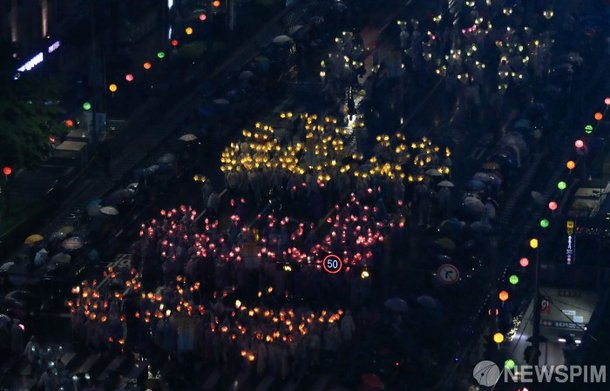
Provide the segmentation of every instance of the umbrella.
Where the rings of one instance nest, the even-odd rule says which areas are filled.
[[[15,263],[11,261],[7,262],[6,262],[0,266],[0,273],[5,273],[9,271],[13,266]]]
[[[458,231],[464,228],[465,224],[464,222],[454,217],[450,219],[442,221],[440,225],[441,228],[450,230],[454,231]]]
[[[418,297],[417,298],[416,300],[419,305],[431,309],[438,309],[440,306],[437,300],[432,297],[428,295],[423,295]]]
[[[501,168],[499,164],[495,162],[487,162],[482,165],[482,167],[483,169],[488,170],[498,170]]]
[[[9,275],[9,280],[13,285],[18,286],[24,285],[28,281],[29,272],[28,272],[25,264],[17,264],[13,263],[8,269],[7,272]]]
[[[174,163],[176,159],[174,155],[170,153],[168,153],[163,155],[156,161],[160,164],[170,164]],[[152,166],[148,168],[150,169]],[[158,165],[157,168],[158,170]]]
[[[368,373],[362,375],[362,383],[370,389],[382,389],[384,388],[384,384],[382,380],[376,374]]]
[[[400,312],[406,312],[408,309],[408,305],[405,300],[401,299],[402,298],[394,297],[396,298],[392,298],[385,301],[384,306],[389,309],[393,311]]]
[[[100,208],[100,213],[104,215],[110,216],[114,216],[119,214],[119,210],[114,207],[110,206],[107,206]]]
[[[491,231],[492,230],[492,226],[483,222],[480,221],[476,221],[470,225],[470,229],[471,228],[473,232],[482,233],[487,233]]]
[[[32,234],[25,239],[24,244],[29,245],[31,245],[30,246],[39,242],[43,240],[44,238],[42,235],[38,234]]]
[[[253,72],[249,70],[244,70],[246,71],[241,72],[239,76],[239,80],[247,80],[252,78],[253,76],[254,78],[254,74]]]
[[[66,235],[73,233],[75,230],[75,228],[73,226],[67,225],[68,226],[64,226],[57,231],[60,232],[67,234]]]
[[[187,142],[191,142],[196,140],[198,139],[197,136],[191,133],[187,133],[189,134],[185,134],[179,137],[179,140]]]
[[[100,200],[102,199],[96,199],[91,201],[87,204],[86,211],[88,216],[95,216],[99,215],[100,205],[102,201]]]
[[[273,43],[276,44],[280,45],[293,42],[292,38],[286,35],[278,35],[273,39]]]
[[[523,118],[515,122],[514,126],[513,124],[513,129],[517,130],[518,129],[526,130],[527,131],[532,130],[532,126],[530,121],[527,119]]]
[[[443,180],[436,185],[439,187],[449,187],[447,188],[455,187],[455,186],[452,182],[447,180]]]
[[[542,205],[544,204],[544,196],[540,193],[536,191],[533,191],[530,193],[532,198],[537,204]]]
[[[481,190],[485,189],[485,184],[481,180],[472,178],[466,185],[467,189],[476,190]]]
[[[435,244],[439,247],[443,249],[448,251],[452,251],[456,249],[456,247],[455,243],[452,239],[445,237],[435,240]]]
[[[485,211],[485,206],[481,200],[473,196],[467,196],[463,201],[463,206],[473,213],[481,214]]]
[[[66,249],[67,250],[74,250],[82,248],[84,244],[83,243],[82,239],[78,237],[72,237],[67,239],[62,242],[62,248]]]
[[[438,177],[442,176],[442,174],[439,170],[435,168],[432,168],[425,171],[425,174],[434,177]]]
[[[69,263],[72,257],[68,254],[62,252],[57,254],[51,258],[50,263],[55,264],[65,264]]]
[[[290,35],[294,35],[297,32],[303,28],[303,26],[301,25],[293,25],[295,26],[291,26],[288,30],[288,34]]]

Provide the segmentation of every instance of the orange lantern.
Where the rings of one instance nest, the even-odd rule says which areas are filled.
[[[575,168],[576,164],[574,161],[571,160],[566,163],[566,167],[570,170],[573,170]]]
[[[503,290],[499,292],[499,299],[503,302],[507,301],[509,298],[509,293],[505,290]]]

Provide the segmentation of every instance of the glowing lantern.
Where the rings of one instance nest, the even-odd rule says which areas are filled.
[[[176,47],[179,45],[179,41],[176,39],[172,39],[170,42],[171,46]]]
[[[219,0],[216,0],[212,1],[212,5],[215,9],[216,8],[220,7],[221,3]]]
[[[539,242],[537,238],[532,238],[531,240],[530,238],[529,244],[532,249],[537,249],[539,245]]]
[[[575,168],[576,164],[574,161],[571,160],[566,163],[566,167],[570,170],[573,170]]]
[[[74,125],[74,121],[70,119],[66,119],[68,120],[64,120],[66,121],[64,122],[65,126],[69,127],[73,127]]]
[[[603,114],[600,112],[596,112],[594,115],[595,120],[600,121],[603,119]]]
[[[563,181],[559,181],[557,185],[558,189],[563,190],[565,190],[567,187],[567,183]]]
[[[504,367],[510,370],[514,369],[516,364],[514,360],[510,359],[506,359],[504,363]]]
[[[549,227],[550,223],[548,219],[542,219],[540,222],[540,226],[543,228],[547,228]]]
[[[511,275],[509,278],[509,283],[512,285],[517,285],[519,282],[519,277],[516,275]]]
[[[505,290],[501,290],[503,291],[500,291],[498,296],[499,298],[502,302],[506,302],[509,298],[509,293]]]
[[[90,102],[84,102],[82,107],[85,111],[89,111],[90,110],[92,106]]]
[[[125,79],[126,81],[131,82],[134,80],[134,75],[130,73],[128,73],[127,75],[126,73]]]
[[[522,257],[519,262],[521,267],[527,267],[529,264],[529,259],[525,257]]]
[[[608,97],[604,99],[604,103],[607,105],[610,105],[610,97]]]
[[[146,70],[150,70],[152,66],[153,65],[149,62],[145,62],[143,65],[144,69]]]
[[[207,15],[205,13],[201,13],[198,18],[199,18],[200,21],[205,21],[207,19]]]
[[[575,147],[580,149],[584,147],[584,141],[579,139],[575,141]]]
[[[192,27],[188,27],[185,29],[185,33],[188,35],[192,35],[193,33],[193,29]]]
[[[503,334],[498,332],[493,335],[493,339],[496,344],[501,344],[504,340],[504,336]]]
[[[8,177],[9,176],[12,174],[12,168],[10,166],[7,166],[3,167],[3,174]]]
[[[118,90],[118,86],[116,84],[112,83],[113,84],[110,84],[108,88],[110,92],[114,93],[115,92]]]
[[[163,51],[159,51],[157,54],[157,56],[159,59],[163,59],[165,57],[165,53]]]
[[[552,211],[556,211],[558,207],[558,205],[556,201],[550,201],[548,205],[548,208]]]
[[[593,132],[593,126],[589,124],[585,126],[585,133],[590,134]]]

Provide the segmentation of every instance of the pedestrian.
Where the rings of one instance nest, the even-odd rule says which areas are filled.
[[[21,355],[24,351],[23,330],[17,319],[13,319],[11,330],[11,352],[17,355]]]

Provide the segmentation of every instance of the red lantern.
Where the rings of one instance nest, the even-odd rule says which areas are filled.
[[[10,176],[12,173],[12,168],[10,166],[7,166],[3,167],[3,174],[6,176]]]

